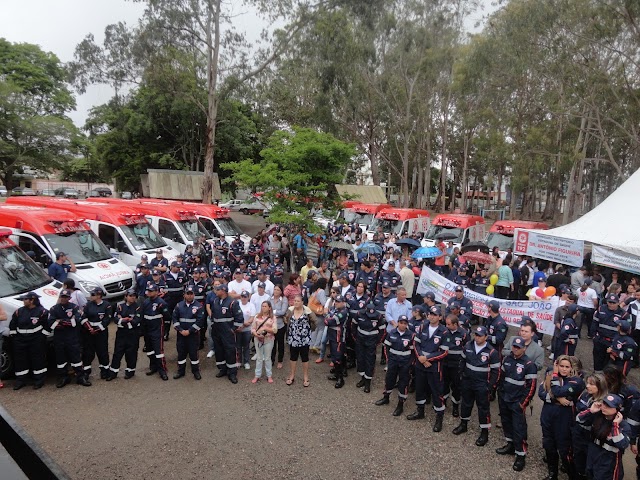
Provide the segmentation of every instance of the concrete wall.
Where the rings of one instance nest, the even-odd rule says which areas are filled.
[[[141,182],[143,187],[143,194],[147,197],[179,200],[202,201],[202,188],[204,181],[204,172],[198,172],[157,169],[148,169],[146,178],[141,178]],[[212,199],[217,200],[221,199],[221,192],[217,174],[214,174]],[[147,192],[146,185],[148,185],[148,195]]]

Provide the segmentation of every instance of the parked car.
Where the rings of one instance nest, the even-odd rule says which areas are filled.
[[[121,192],[120,198],[123,199],[131,200],[133,197],[132,193],[127,191],[123,192]]]
[[[12,195],[36,195],[36,193],[32,188],[24,187],[16,187],[11,190]]]
[[[225,208],[231,211],[240,211],[242,204],[246,201],[238,199],[234,199],[227,202],[219,204],[218,206],[222,208]]]
[[[1,185],[0,186],[0,197],[6,197],[8,194],[7,188],[5,186]]]
[[[44,196],[52,197],[56,196],[55,191],[56,190],[48,189],[43,189],[39,194],[39,195]]]
[[[72,198],[76,199],[79,197],[79,193],[76,189],[67,187],[62,187],[55,190],[55,195],[58,196],[66,198]]]

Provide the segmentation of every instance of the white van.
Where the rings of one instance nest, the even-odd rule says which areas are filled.
[[[105,298],[111,301],[117,301],[124,298],[125,291],[134,285],[134,276],[131,268],[112,256],[109,250],[88,226],[84,219],[69,211],[38,207],[5,204],[0,206],[0,226],[8,228],[11,232],[11,239],[24,250],[34,252],[36,261],[41,262],[45,268],[56,259],[58,252],[63,252],[76,264],[76,272],[70,272],[68,276],[76,282],[76,286],[88,297],[94,288],[100,287],[105,293]]]

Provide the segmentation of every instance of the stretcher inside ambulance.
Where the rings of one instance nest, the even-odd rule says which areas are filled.
[[[66,209],[85,219],[92,230],[109,249],[112,257],[118,258],[128,266],[133,268],[141,262],[142,255],[146,254],[149,259],[153,258],[157,249],[161,249],[165,258],[170,262],[175,259],[178,252],[167,244],[162,237],[147,220],[143,213],[135,209],[132,205],[122,206],[96,201],[89,201],[40,197],[15,196],[7,199],[7,204],[42,206],[55,209]]]
[[[505,256],[508,249],[514,247],[514,237],[515,229],[528,229],[549,230],[549,225],[542,222],[511,220],[500,220],[502,221],[497,221],[492,225],[486,239],[486,243],[492,251],[494,247],[498,247],[501,257]]]
[[[62,251],[76,266],[76,272],[69,272],[68,277],[75,281],[76,285],[85,296],[89,296],[92,289],[99,288],[106,292],[105,299],[116,300],[123,298],[125,291],[133,285],[134,277],[130,268],[118,259],[112,257],[109,250],[94,233],[84,219],[69,211],[40,207],[11,205],[0,205],[0,226],[8,228],[11,232],[11,237],[24,251],[33,251],[36,260],[42,263],[44,268],[56,260],[56,255]]]
[[[468,242],[483,241],[485,237],[485,221],[483,217],[465,214],[439,214],[432,220],[431,224],[422,241],[422,246],[434,246],[436,243],[436,237],[441,234],[449,234],[451,238],[446,239],[445,242],[452,242],[455,247],[460,247]]]
[[[411,235],[426,231],[430,225],[430,213],[426,210],[390,207],[380,210],[376,215],[374,220],[367,230],[367,239],[372,241],[374,233],[381,227],[385,237],[394,234],[399,237],[405,234]]]
[[[200,222],[195,211],[180,204],[167,203],[161,200],[148,200],[140,199],[129,200],[106,198],[100,198],[95,201],[133,208],[145,214],[150,223],[159,233],[169,246],[173,247],[180,253],[184,253],[187,245],[192,245],[199,237],[203,237],[208,241],[212,240],[212,236]]]
[[[50,309],[57,303],[59,292],[62,286],[60,282],[51,279],[42,268],[35,263],[30,257],[11,240],[10,236],[12,232],[8,229],[0,228],[0,303],[6,312],[8,319],[0,323],[0,334],[8,330],[11,317],[18,308],[23,306],[23,301],[16,299],[21,295],[28,292],[36,292],[40,298],[40,302],[44,308]],[[13,363],[11,354],[10,337],[5,337],[4,345],[0,357],[0,378],[5,378],[13,372]]]

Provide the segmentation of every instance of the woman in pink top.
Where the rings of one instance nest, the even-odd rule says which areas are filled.
[[[292,273],[290,276],[288,285],[285,288],[283,293],[287,300],[289,305],[293,305],[293,302],[296,295],[302,295],[301,280],[301,276],[297,273]]]
[[[270,301],[263,301],[261,305],[261,310],[255,317],[251,329],[251,333],[255,340],[255,344],[257,357],[256,362],[255,376],[251,383],[258,383],[262,374],[262,367],[264,361],[268,383],[273,383],[272,374],[272,364],[271,353],[274,345],[275,335],[277,332],[277,321],[272,308]]]

